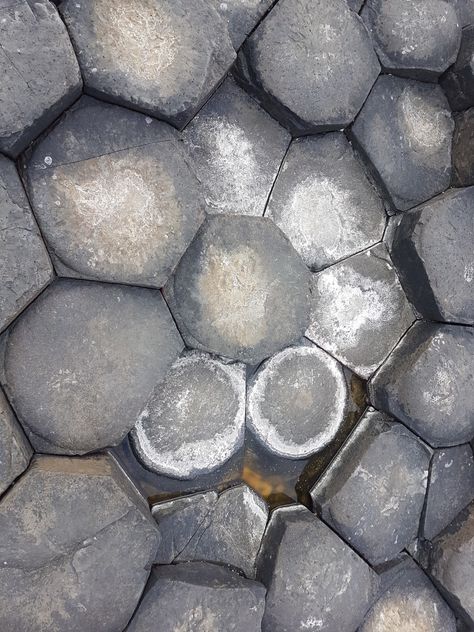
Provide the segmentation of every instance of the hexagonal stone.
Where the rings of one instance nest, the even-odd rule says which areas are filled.
[[[263,215],[268,197],[282,160],[291,140],[290,135],[229,78],[221,86],[186,128],[183,134],[184,143],[191,158],[194,170],[201,182],[204,195],[209,210],[214,213],[254,215]]]
[[[386,220],[383,202],[370,182],[361,163],[355,156],[349,143],[342,133],[332,133],[327,135],[301,138],[293,142],[287,154],[271,194],[266,213],[282,230],[310,268],[317,270],[377,243],[382,237]]]
[[[367,0],[361,13],[362,18],[372,36],[377,54],[385,71],[399,75],[425,80],[434,80],[456,60],[461,40],[461,28],[455,8],[444,0]]]
[[[236,50],[240,47],[246,38],[271,6],[274,0],[228,0],[224,2],[220,0],[212,0],[217,10],[226,22],[233,45]]]
[[[166,124],[134,112],[85,97],[78,102],[36,147],[27,164],[27,185],[34,210],[61,274],[101,280],[159,287],[163,286],[197,231],[204,217],[204,204],[197,180],[187,165],[173,129]]]
[[[449,186],[451,175],[451,147],[454,125],[446,98],[439,86],[391,76],[380,76],[354,124],[352,131],[354,139],[369,159],[397,210],[406,210],[438,194]]]
[[[119,443],[133,424],[157,381],[165,375],[169,367],[181,351],[183,344],[160,292],[141,288],[68,280],[60,280],[48,288],[22,316],[12,329],[6,342],[5,363],[5,389],[36,450],[58,453],[83,453]]]
[[[453,166],[452,181],[452,185],[458,187],[464,187],[474,185],[474,107],[466,111],[459,114],[455,117],[455,130],[453,138],[452,155]]]
[[[474,24],[463,29],[462,34],[461,46],[455,63],[447,72],[441,80],[441,85],[447,96],[452,109],[456,111],[463,110],[468,108],[474,106]]]
[[[204,353],[191,352],[176,360],[162,381],[157,384],[152,395],[139,417],[131,434],[133,445],[140,461],[151,470],[177,479],[191,479],[211,472],[223,464],[242,447],[244,439],[245,415],[245,366],[239,363],[225,363]]]
[[[416,537],[426,489],[430,456],[430,452],[420,440],[401,424],[395,422],[389,417],[373,409],[369,409],[325,473],[311,491],[311,496],[323,519],[343,537],[366,559],[374,565],[393,559]]]
[[[176,632],[180,630],[199,630],[213,632],[260,632],[263,613],[265,605],[265,589],[261,584],[244,578],[226,568],[203,562],[197,562],[163,567],[156,567],[153,572],[142,601],[127,630],[129,632]]]
[[[351,123],[364,102],[379,73],[380,67],[368,34],[360,18],[352,11],[344,0],[282,0],[277,4],[245,43],[238,57],[238,71],[240,80],[274,116],[283,122],[295,136],[344,127]]]
[[[35,458],[29,470],[2,500],[0,506],[0,626],[2,630],[46,630],[54,632],[93,630],[99,632],[115,632],[124,628],[134,611],[146,582],[159,538],[158,530],[148,511],[146,504],[124,474],[112,459],[101,456],[74,458],[42,456]]]
[[[135,6],[126,0],[64,0],[60,7],[79,60],[86,88],[89,93],[158,117],[180,128],[190,120],[223,78],[236,58],[226,25],[210,2],[206,0],[194,0],[191,12],[187,0],[143,0]]]
[[[165,288],[165,295],[182,334],[188,345],[254,365],[284,347],[297,341],[303,334],[308,324],[310,273],[283,233],[267,218],[239,216],[214,216],[206,219],[193,242],[182,258],[174,275]]]
[[[53,269],[17,172],[14,163],[0,155],[0,331],[10,324],[15,318],[41,291],[52,279]]]
[[[2,390],[0,388],[0,495],[12,484],[17,477],[21,475],[28,466],[32,455],[32,450]]]
[[[53,4],[47,0],[17,0],[10,2],[4,0],[0,7],[0,68],[2,79],[0,90],[0,100],[2,104],[0,115],[0,151],[14,158],[67,107],[79,96],[82,86],[81,74],[66,29]]]
[[[373,405],[395,416],[434,447],[444,447],[458,445],[470,441],[474,434],[474,330],[469,327],[456,326],[417,322],[408,332],[369,383],[369,395]]]
[[[366,563],[320,520],[301,506],[278,508],[273,513],[266,532],[258,562],[258,578],[267,588],[266,608],[262,628],[263,632],[301,632],[320,629],[329,632],[353,632],[358,626],[375,598],[378,586],[378,578]]]

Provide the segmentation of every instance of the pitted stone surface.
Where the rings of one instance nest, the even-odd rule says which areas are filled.
[[[226,568],[203,562],[195,562],[164,567],[155,567],[139,608],[127,629],[127,632],[177,632],[181,631],[224,632],[260,632],[265,600],[265,588],[257,582],[246,579]]]
[[[201,182],[209,212],[263,216],[267,199],[281,163],[291,139],[290,135],[229,78],[221,86],[187,127],[183,134],[184,142],[192,161],[193,168]]]
[[[11,484],[27,468],[32,455],[32,450],[2,390],[0,388],[0,496]]]
[[[157,381],[161,379],[180,352],[183,344],[159,291],[124,286],[67,280],[60,280],[48,288],[16,323],[7,339],[5,357],[5,388],[20,420],[31,435],[32,446],[41,451],[79,454],[119,443],[133,424]]]
[[[342,133],[332,133],[321,136],[314,136],[295,140],[288,151],[270,197],[266,213],[285,233],[308,267],[317,270],[364,249],[380,241],[385,227],[385,214],[383,202],[370,182],[361,163],[355,156],[349,143]]]
[[[127,0],[64,0],[60,8],[77,54],[88,92],[139,110],[167,121],[180,128],[188,122],[223,78],[235,59],[235,53],[224,21],[209,0],[194,0],[191,12],[188,0],[141,0],[132,4]]]
[[[299,256],[283,234],[270,219],[241,216],[214,216],[207,218],[180,262],[176,271],[165,289],[165,295],[185,341],[191,346],[254,365],[282,348],[297,341],[303,334],[308,324],[310,274]]]
[[[14,163],[0,155],[0,331],[10,324],[15,318],[41,291],[52,279],[53,269],[17,172]]]
[[[430,452],[420,440],[401,424],[396,423],[386,415],[370,408],[326,472],[311,491],[313,502],[323,518],[365,558],[373,565],[380,564],[394,558],[416,537],[426,489],[430,456]]]
[[[240,79],[271,113],[285,124],[296,135],[341,128],[351,123],[364,102],[379,72],[380,67],[367,32],[360,18],[352,11],[344,0],[282,0],[277,4],[245,43],[238,57],[238,71]]]
[[[227,23],[229,32],[234,48],[237,50],[273,3],[273,0],[229,0],[225,1],[219,0],[212,0],[218,12]]]
[[[369,384],[369,397],[374,406],[391,414],[404,423],[434,447],[449,447],[470,441],[474,434],[474,329],[467,327],[418,322],[411,328],[376,374]]]
[[[162,381],[157,384],[151,397],[140,414],[131,435],[138,458],[151,470],[174,478],[189,479],[212,471],[222,465],[243,445],[245,420],[245,366],[239,363],[225,363],[204,353],[190,352],[175,361]]]
[[[395,207],[401,211],[409,209],[441,192],[449,186],[451,177],[451,147],[454,125],[446,98],[439,86],[391,76],[380,76],[354,124],[352,131],[354,139],[369,159],[384,185]]]
[[[405,296],[385,246],[379,244],[362,253],[353,256],[314,275],[312,287],[310,324],[306,336],[338,359],[366,380],[381,364],[414,321],[413,311]]]
[[[29,470],[0,502],[0,628],[6,632],[20,631],[79,632],[86,630],[113,632],[124,629],[136,606],[146,582],[159,538],[159,533],[145,503],[113,460],[106,457],[69,458],[65,457],[41,456],[35,458]]]
[[[463,29],[460,51],[455,63],[441,79],[441,85],[447,96],[452,109],[456,111],[463,110],[468,108],[474,106],[474,24]]]
[[[27,183],[34,211],[58,265],[59,272],[67,276],[77,276],[107,281],[162,287],[191,241],[204,218],[204,205],[197,180],[187,165],[173,129],[166,124],[129,110],[84,97],[36,147],[27,165]]]
[[[447,0],[367,0],[361,13],[362,18],[372,36],[377,54],[385,71],[417,79],[434,80],[455,62],[459,49],[461,37],[461,27],[454,7]]]
[[[2,78],[0,89],[0,151],[14,158],[40,133],[79,96],[82,86],[81,74],[66,29],[53,5],[47,0],[4,0],[0,5],[0,70]]]
[[[453,164],[452,185],[458,187],[465,187],[474,185],[474,106],[468,110],[459,114],[455,118],[455,130],[453,138],[452,155]]]
[[[330,632],[352,632],[356,630],[375,598],[378,586],[378,578],[368,565],[330,529],[302,506],[276,509],[273,513],[263,541],[262,550],[259,556],[257,577],[267,588],[266,608],[262,628],[263,632],[302,632],[321,629]]]

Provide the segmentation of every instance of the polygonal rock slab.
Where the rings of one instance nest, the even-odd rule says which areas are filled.
[[[466,111],[459,114],[455,117],[455,130],[453,138],[452,155],[453,166],[452,179],[452,185],[458,187],[465,187],[474,185],[474,107]]]
[[[377,54],[385,71],[395,74],[425,80],[434,80],[456,60],[461,38],[461,27],[454,7],[444,0],[367,0],[360,14],[372,36]]]
[[[30,445],[17,421],[11,408],[2,390],[0,388],[0,496],[17,477],[27,468],[32,455],[32,450]]]
[[[34,211],[62,274],[95,279],[157,287],[163,286],[197,231],[204,217],[204,205],[197,180],[187,165],[173,129],[166,124],[129,110],[84,97],[36,147],[27,165],[27,184]]]
[[[354,124],[352,133],[355,140],[371,162],[387,191],[396,209],[406,210],[434,196],[448,187],[451,179],[451,147],[454,125],[446,98],[439,86],[391,76],[380,76]]]
[[[447,96],[452,109],[456,111],[463,110],[468,108],[474,106],[474,24],[463,29],[462,34],[461,46],[455,63],[441,79],[441,85]]]
[[[353,632],[358,626],[375,598],[378,586],[378,578],[366,563],[321,521],[303,507],[283,507],[274,511],[267,529],[258,561],[258,578],[267,588],[266,608],[262,628],[263,632],[302,632],[321,629],[330,632]]]
[[[139,417],[131,434],[132,442],[138,457],[147,468],[173,478],[190,479],[211,472],[221,466],[243,445],[245,421],[245,366],[239,363],[225,363],[204,353],[191,352],[176,360],[162,381],[157,384],[152,395]]]
[[[380,67],[367,32],[360,18],[352,11],[344,0],[284,0],[277,3],[269,14],[247,40],[238,56],[238,67],[239,79],[276,118],[280,120],[296,135],[341,128],[351,123],[364,102],[379,72]]]
[[[252,30],[270,7],[274,0],[229,0],[225,1],[219,0],[212,0],[217,10],[221,16],[227,23],[230,36],[235,50],[239,48]]]
[[[136,606],[148,576],[160,535],[144,501],[112,459],[105,457],[74,458],[42,456],[36,458],[28,471],[3,499],[0,504],[0,628],[5,631],[47,630],[53,632],[93,630],[99,632],[114,632],[124,629]]]
[[[260,632],[263,613],[265,605],[265,588],[257,582],[246,579],[226,568],[203,562],[195,562],[162,567],[155,567],[141,603],[133,619],[127,628],[127,632],[176,632],[180,630],[211,632]]]
[[[457,445],[470,441],[474,434],[474,330],[469,327],[442,325],[418,321],[408,332],[369,383],[369,394],[372,404],[396,417],[434,447],[444,447]]]
[[[165,295],[182,334],[188,345],[254,365],[284,347],[295,342],[303,335],[308,323],[310,274],[303,262],[286,238],[270,219],[242,216],[214,216],[206,219],[194,240],[182,258],[174,275],[165,288]]]
[[[150,114],[181,128],[191,119],[225,75],[235,59],[235,54],[225,23],[208,0],[194,0],[191,11],[187,0],[142,0],[136,3],[124,0],[64,0],[60,7],[79,60],[86,88],[89,93]]]
[[[312,288],[310,325],[306,333],[307,337],[333,355],[363,378],[367,379],[381,364],[414,320],[413,310],[407,300],[384,244],[379,244],[357,255],[353,256],[314,275]]]
[[[287,148],[291,140],[290,135],[229,78],[221,86],[186,128],[183,134],[183,139],[193,165],[194,170],[201,182],[203,192],[209,211],[214,213],[254,215],[263,215],[268,196]]]
[[[355,156],[349,143],[342,133],[332,133],[327,135],[302,138],[293,142],[286,156],[272,192],[266,213],[282,230],[310,268],[318,270],[374,244],[382,238],[386,220],[383,202],[370,182],[361,163]]]
[[[430,452],[420,440],[401,424],[396,423],[386,415],[370,408],[325,473],[311,491],[313,502],[323,518],[365,558],[374,566],[392,559],[416,537],[425,495],[430,457]]]
[[[160,292],[141,288],[61,279],[45,291],[15,324],[6,342],[5,363],[5,389],[36,450],[58,453],[83,453],[119,443],[133,424],[153,388],[179,354],[183,344]]]
[[[53,269],[14,164],[5,157],[0,156],[0,331],[10,324],[14,319],[40,292],[52,279]]]
[[[0,89],[0,150],[14,158],[67,107],[79,96],[82,86],[81,74],[66,29],[53,5],[47,0],[16,0],[12,2],[5,0],[0,5],[0,70],[2,78]]]
[[[432,319],[470,324],[474,323],[474,223],[473,219],[474,197],[474,187],[457,190],[451,190],[402,216],[401,220],[395,231],[391,247],[392,258],[399,271],[401,280],[409,298],[420,313],[427,318]]]

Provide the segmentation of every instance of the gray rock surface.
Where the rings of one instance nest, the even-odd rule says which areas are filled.
[[[463,29],[462,34],[461,46],[455,63],[446,73],[441,80],[441,85],[447,96],[452,109],[456,111],[463,110],[468,108],[474,106],[474,24]]]
[[[364,0],[347,0],[347,3],[352,10],[358,12],[359,12],[362,7],[364,3]]]
[[[32,455],[32,450],[2,390],[0,388],[0,495],[19,477],[28,466]]]
[[[454,125],[446,98],[439,86],[392,76],[380,76],[354,124],[352,131],[353,138],[369,159],[387,191],[395,208],[403,211],[423,202],[449,187],[451,176],[451,147]]]
[[[237,67],[239,79],[273,115],[287,126],[294,135],[300,135],[344,127],[351,123],[364,102],[379,72],[380,67],[368,34],[360,18],[352,11],[344,0],[281,0],[276,5],[245,43],[239,54]]]
[[[321,136],[311,136],[295,140],[288,151],[270,197],[266,213],[288,237],[310,269],[318,270],[374,244],[381,240],[386,220],[383,203],[367,176],[362,164],[355,156],[349,143],[342,133],[332,133]]]
[[[474,0],[449,0],[456,10],[461,27],[465,27],[474,24]]]
[[[227,23],[229,32],[233,45],[236,50],[240,47],[246,38],[265,14],[272,4],[274,0],[212,0],[217,10],[221,16]]]
[[[452,155],[453,166],[452,181],[452,185],[458,187],[465,187],[474,185],[474,107],[466,111],[459,114],[455,117],[455,130],[453,138]]]
[[[148,577],[159,538],[159,533],[145,503],[113,460],[106,457],[69,458],[65,457],[41,456],[35,458],[29,470],[0,502],[0,627],[3,632],[36,632],[44,629],[50,632],[82,632],[87,629],[102,632],[116,632],[124,629],[137,604]]]
[[[36,450],[58,453],[82,453],[119,443],[133,424],[157,381],[162,378],[181,350],[183,344],[160,293],[155,290],[82,281],[60,280],[46,290],[15,324],[7,340],[5,356],[5,389]]]

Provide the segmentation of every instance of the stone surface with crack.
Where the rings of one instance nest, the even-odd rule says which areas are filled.
[[[21,428],[2,390],[0,388],[0,496],[23,472],[27,468],[33,453],[32,449]]]
[[[239,48],[253,29],[259,22],[273,3],[273,0],[229,0],[225,1],[219,0],[212,0],[218,12],[227,23],[230,36],[235,50]]]
[[[474,106],[474,23],[463,30],[460,51],[455,63],[446,73],[441,80],[441,85],[447,96],[450,104],[453,110],[458,111]]]
[[[465,187],[474,185],[474,107],[455,116],[455,130],[453,138],[452,155],[453,164],[452,185],[456,187]]]

